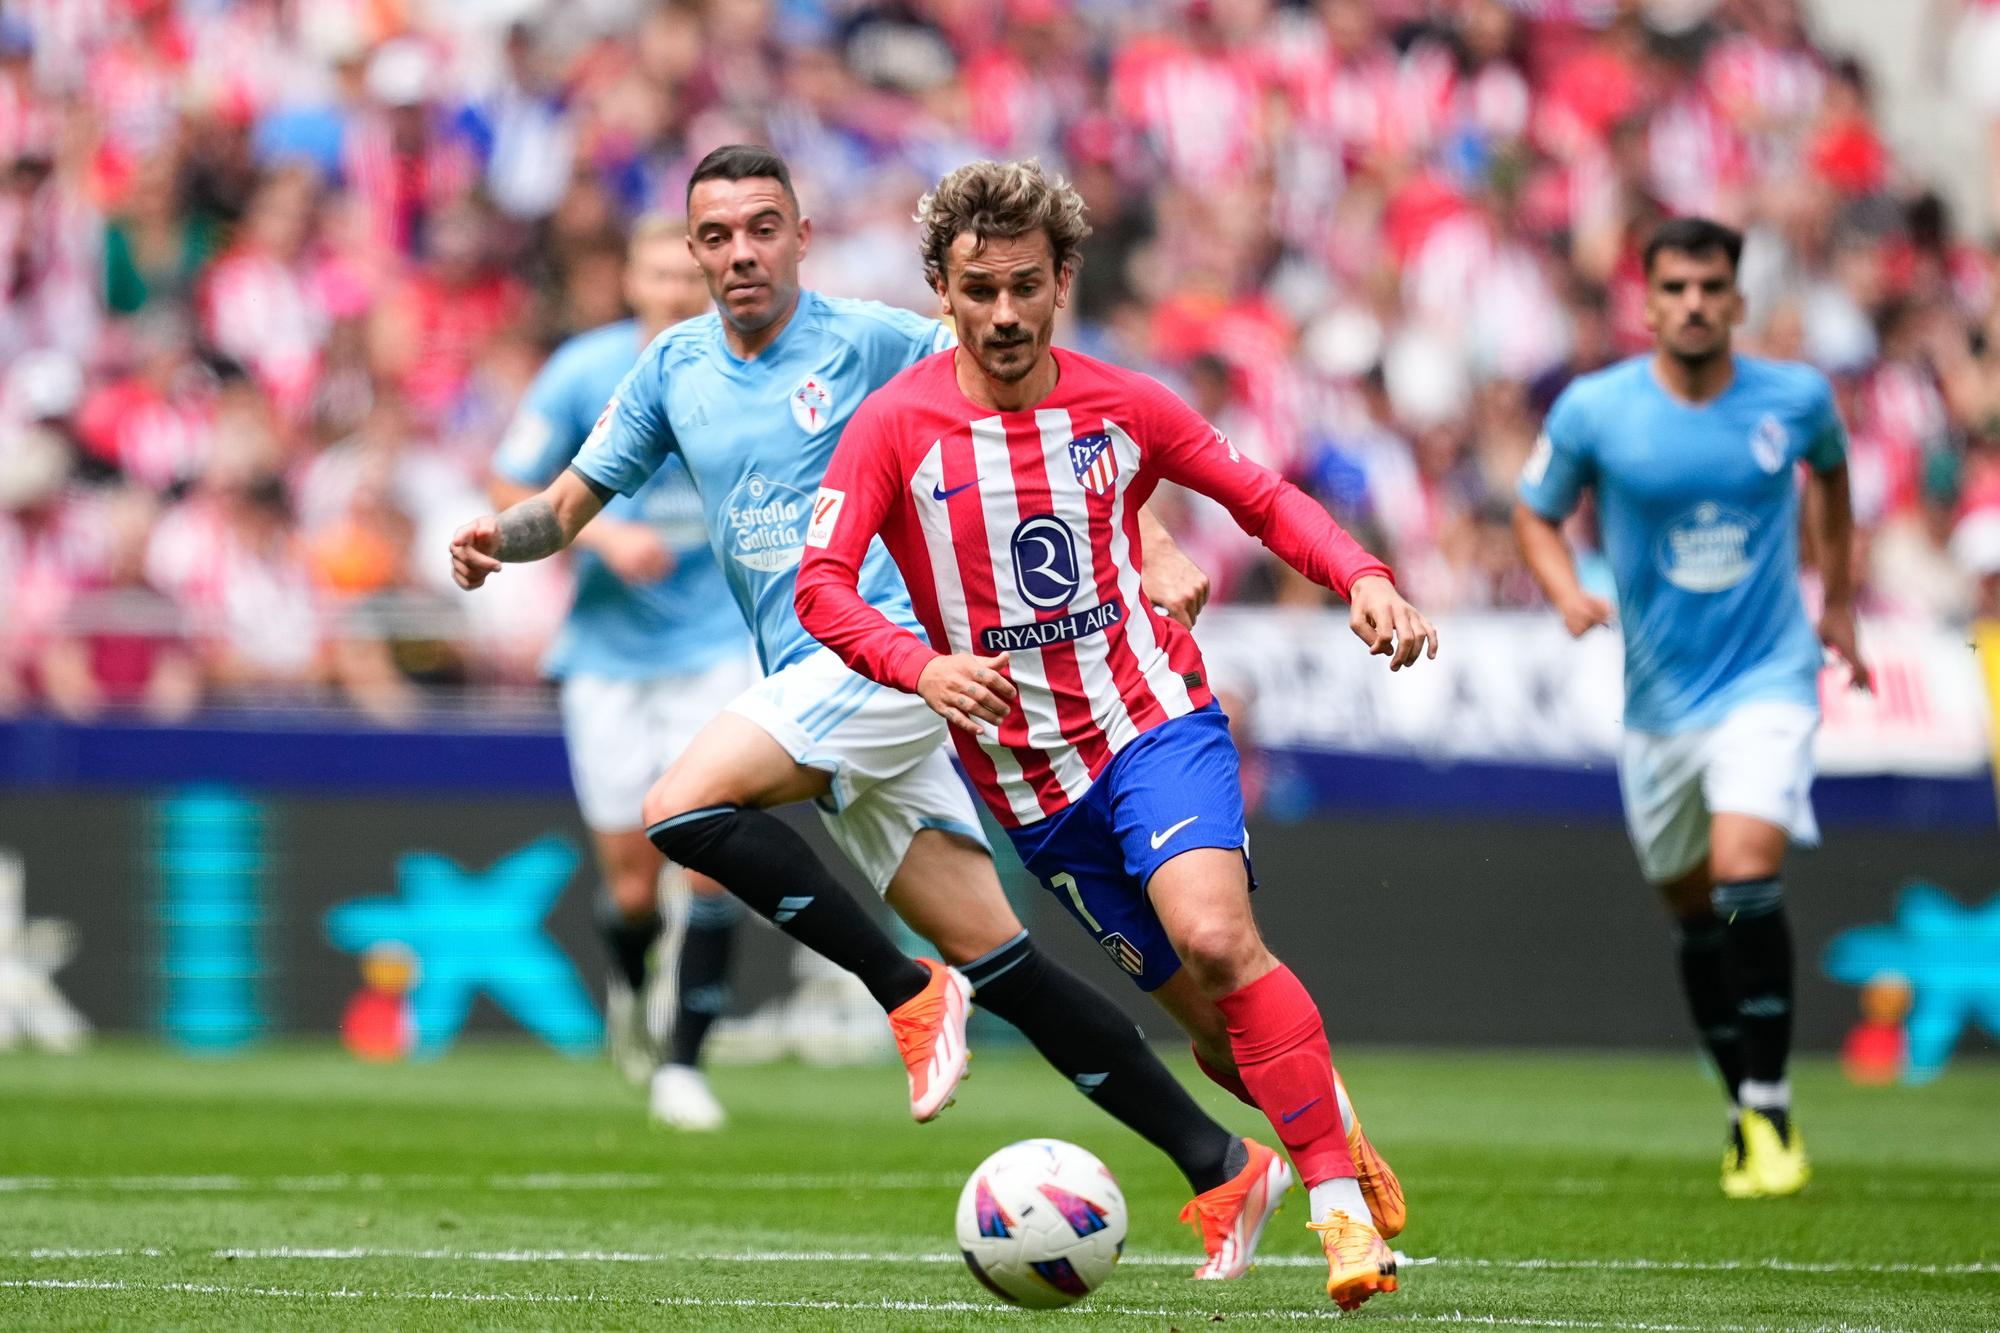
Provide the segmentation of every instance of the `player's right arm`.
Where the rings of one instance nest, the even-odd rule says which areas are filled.
[[[1572,390],[1565,390],[1551,409],[1542,434],[1521,475],[1513,522],[1517,541],[1529,569],[1573,636],[1579,637],[1593,627],[1609,623],[1613,612],[1608,602],[1585,591],[1578,577],[1572,552],[1559,526],[1577,507],[1584,487],[1594,479],[1582,421],[1583,411]]]
[[[454,578],[462,588],[477,588],[503,564],[543,559],[572,543],[615,493],[632,494],[657,470],[676,446],[665,408],[662,343],[649,347],[606,405],[572,462],[537,494],[462,527],[451,542]]]
[[[568,546],[599,511],[608,497],[574,470],[565,470],[547,488],[493,515],[484,516],[461,527],[451,539],[453,577],[461,588],[476,589],[504,564],[543,559]]]

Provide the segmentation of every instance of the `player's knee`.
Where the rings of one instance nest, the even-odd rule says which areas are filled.
[[[628,919],[639,919],[657,910],[657,878],[649,868],[639,869],[623,867],[607,876],[607,888],[613,905],[621,915]]]
[[[644,825],[649,831],[658,825],[698,807],[702,803],[694,799],[695,794],[687,789],[685,784],[677,780],[677,774],[671,770],[654,782],[647,792],[642,804],[642,817]]]
[[[1202,990],[1209,995],[1225,994],[1239,988],[1252,977],[1265,950],[1253,931],[1244,930],[1237,921],[1204,921],[1187,925],[1176,945],[1181,960]]]

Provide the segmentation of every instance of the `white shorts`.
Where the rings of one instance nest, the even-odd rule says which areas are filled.
[[[573,782],[585,823],[598,832],[620,832],[643,828],[642,806],[646,792],[700,730],[729,704],[756,675],[748,655],[729,658],[696,674],[634,679],[574,674],[560,682],[560,707]]]
[[[1818,846],[1819,832],[1809,798],[1813,776],[1813,739],[1819,722],[1815,710],[1791,701],[1764,700],[1745,703],[1711,727],[1669,734],[1627,731],[1618,770],[1628,829],[1644,874],[1652,883],[1665,884],[1695,868],[1709,854],[1711,814],[1722,812],[1749,816],[1784,829],[1797,846]]]
[[[743,716],[771,735],[798,764],[827,771],[832,777],[830,792],[818,802],[823,822],[846,856],[878,892],[885,892],[918,830],[935,829],[963,837],[991,853],[967,788],[949,759],[945,723],[917,696],[884,686],[855,674],[829,650],[822,650],[763,679],[728,704],[728,710]]]

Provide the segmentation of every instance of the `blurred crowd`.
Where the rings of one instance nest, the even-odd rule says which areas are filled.
[[[452,594],[443,549],[451,528],[483,509],[487,461],[523,389],[556,341],[619,316],[623,226],[640,211],[676,211],[693,161],[724,141],[767,141],[789,157],[817,233],[805,277],[818,289],[928,309],[910,215],[918,192],[969,157],[1039,155],[1084,191],[1095,223],[1063,341],[1163,375],[1247,452],[1298,481],[1393,562],[1411,597],[1433,613],[1539,604],[1508,531],[1513,481],[1550,402],[1570,378],[1645,347],[1639,246],[1665,216],[1703,212],[1745,227],[1746,350],[1812,361],[1834,378],[1851,433],[1864,609],[1948,623],[2000,611],[2000,250],[1901,165],[1880,132],[1868,64],[1821,44],[1793,0],[201,0],[3,0],[0,40],[0,710],[43,706],[77,718],[128,707],[169,718],[216,700],[347,700],[388,721],[413,715],[451,684],[524,684],[565,606],[560,569],[522,566],[475,599]],[[1200,498],[1166,494],[1159,505],[1229,602],[1319,600]],[[2000,3],[1959,0],[1952,35],[1987,105],[2000,85]]]

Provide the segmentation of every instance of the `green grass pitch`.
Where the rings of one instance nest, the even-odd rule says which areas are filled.
[[[852,1329],[1277,1327],[1333,1317],[1297,1190],[1266,1236],[1264,1263],[1241,1282],[1193,1284],[1193,1236],[1175,1220],[1185,1189],[1168,1164],[1031,1059],[1002,1049],[983,1053],[955,1108],[930,1127],[908,1123],[897,1069],[720,1069],[715,1082],[736,1118],[720,1136],[679,1136],[647,1127],[641,1098],[604,1067],[506,1045],[467,1048],[431,1066],[364,1067],[326,1046],[285,1047],[237,1060],[193,1060],[134,1044],[104,1044],[83,1056],[0,1055],[0,1328],[595,1328]],[[1806,1063],[1794,1080],[1818,1178],[1797,1200],[1729,1203],[1716,1191],[1722,1109],[1693,1059],[1349,1050],[1340,1058],[1372,1135],[1403,1176],[1412,1209],[1403,1289],[1350,1317],[1367,1323],[1729,1333],[1770,1328],[1968,1329],[2000,1327],[2000,1065],[1967,1062],[1929,1089],[1853,1089],[1825,1063]],[[998,1306],[965,1273],[952,1244],[952,1212],[962,1176],[993,1147],[1034,1134],[1071,1138],[1100,1154],[1120,1178],[1134,1211],[1125,1261],[1101,1291],[1072,1311],[1036,1316]],[[1251,1114],[1202,1083],[1204,1100],[1232,1125],[1270,1137]]]

